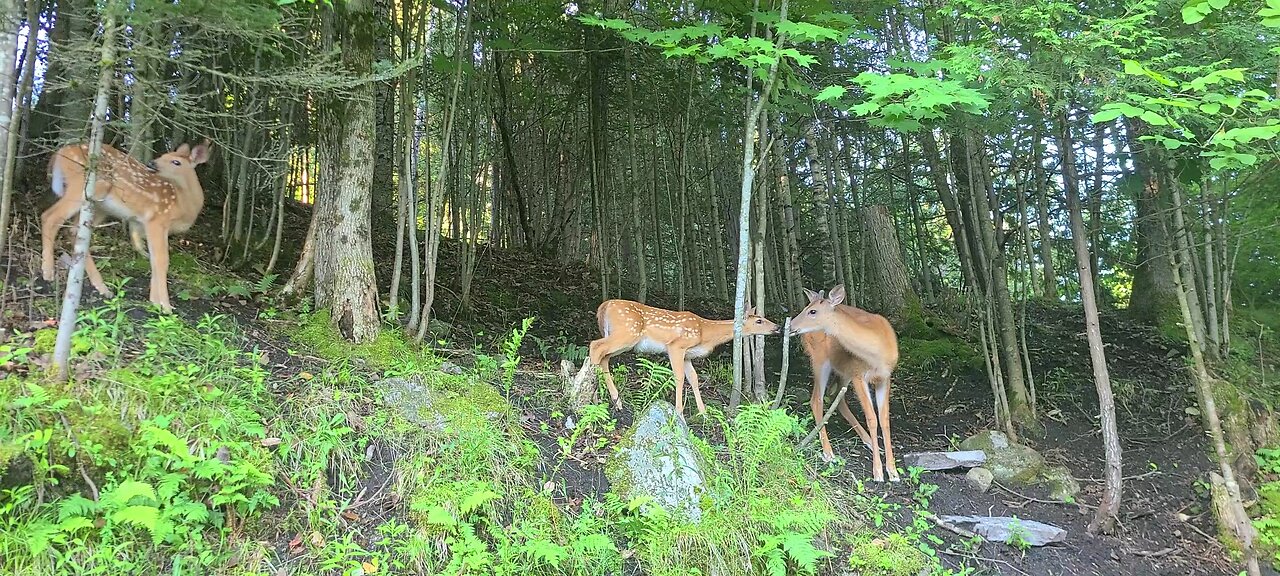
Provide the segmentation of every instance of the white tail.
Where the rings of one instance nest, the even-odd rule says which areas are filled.
[[[690,360],[706,357],[720,345],[733,339],[733,320],[714,321],[704,319],[690,312],[671,311],[627,300],[614,299],[603,302],[597,309],[597,321],[603,337],[590,343],[590,355],[577,378],[582,378],[593,365],[602,369],[612,402],[618,409],[622,407],[618,392],[614,384],[609,365],[610,358],[629,350],[647,354],[667,353],[674,374],[676,386],[675,405],[678,412],[683,414],[683,394],[685,379],[691,385],[699,413],[705,412],[696,373]],[[753,309],[747,311],[743,335],[777,334],[780,330],[776,324],[756,314]]]
[[[873,477],[876,481],[884,481],[877,435],[883,430],[885,459],[889,480],[899,481],[891,440],[889,403],[891,375],[898,361],[899,353],[896,335],[891,325],[884,317],[855,307],[842,305],[845,295],[843,284],[832,289],[829,298],[805,289],[810,304],[790,321],[791,333],[802,335],[802,345],[810,358],[814,379],[810,403],[815,420],[820,422],[824,412],[824,396],[831,374],[837,375],[841,385],[851,385],[860,403],[866,423],[866,429],[859,423],[843,398],[838,409],[872,451]],[[834,455],[824,427],[819,431],[824,459],[831,460]],[[874,385],[874,405],[870,385]]]
[[[150,300],[165,311],[171,310],[167,288],[167,270],[169,261],[168,238],[171,233],[187,231],[198,217],[204,202],[204,192],[194,168],[210,159],[211,145],[207,140],[194,148],[186,144],[145,164],[104,143],[97,165],[97,181],[91,196],[107,214],[95,213],[95,222],[109,214],[129,224],[133,245],[141,251],[141,236],[145,234],[151,266]],[[88,154],[88,144],[72,144],[61,148],[54,153],[49,165],[50,184],[59,200],[42,214],[42,274],[45,280],[52,280],[54,269],[54,245],[58,231],[66,220],[79,210],[84,200]],[[110,294],[90,255],[86,255],[86,271],[93,286],[104,295]]]

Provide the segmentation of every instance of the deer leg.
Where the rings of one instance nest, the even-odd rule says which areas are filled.
[[[869,436],[871,440],[872,473],[874,481],[881,482],[885,479],[880,457],[880,452],[877,439],[878,427],[878,421],[871,400],[870,391],[867,383],[862,375],[855,375],[852,380],[852,385],[863,410]]]
[[[148,251],[144,239],[145,235],[145,231],[142,225],[135,221],[131,220],[127,222],[129,229],[130,239],[134,248],[139,254],[148,255]]]
[[[609,335],[591,342],[588,361],[590,365],[602,367],[607,387],[614,405],[618,410],[622,410],[622,404],[617,390],[614,384],[608,361],[610,357],[634,346],[634,342],[611,340]],[[583,371],[587,370],[588,364],[584,364]]]
[[[603,372],[606,384],[612,403],[617,409],[621,410],[622,406],[619,394],[614,383],[609,361],[611,356],[604,356],[599,365]]]
[[[815,421],[815,425],[820,424],[824,413],[824,394],[831,375],[831,369],[829,364],[825,363],[813,370],[814,383],[811,394],[810,403],[811,411]],[[824,463],[834,461],[835,457],[824,425],[818,429]]]
[[[871,440],[867,431],[857,419],[849,406],[847,396],[841,399],[838,410],[842,416],[856,432],[864,443],[867,448],[871,448]]]
[[[673,372],[676,389],[675,392],[675,406],[677,413],[683,417],[683,396],[685,373],[684,375],[685,359],[685,350],[673,347],[668,350],[669,357]]]
[[[96,266],[90,250],[85,256],[85,267],[86,273],[91,283],[98,292],[103,296],[110,299],[114,294],[107,286],[103,280]]]
[[[891,439],[890,424],[890,380],[887,376],[882,378],[878,378],[875,392],[878,411],[879,423],[882,429],[882,434],[884,442],[885,463],[889,480],[894,483],[900,481],[896,465]]]
[[[698,410],[698,414],[704,414],[706,409],[700,394],[700,388],[697,374],[690,360],[686,360],[684,366],[687,380],[691,387]]]
[[[79,202],[72,201],[69,197],[65,196],[42,213],[41,220],[42,256],[42,275],[45,281],[52,281],[54,276],[54,251],[58,233],[62,226],[71,215],[80,208]]]
[[[166,313],[172,311],[169,300],[167,288],[167,271],[169,262],[168,239],[168,231],[161,225],[157,223],[148,223],[146,227],[146,233],[149,249],[151,266],[150,301]]]

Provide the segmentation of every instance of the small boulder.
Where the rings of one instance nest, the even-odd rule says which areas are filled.
[[[441,373],[455,376],[464,374],[465,370],[461,366],[449,361],[443,361],[438,368]]]
[[[378,384],[384,388],[383,395],[383,401],[389,406],[397,408],[408,421],[423,427],[438,431],[444,430],[447,425],[447,419],[435,409],[435,395],[427,385],[418,379],[397,377],[380,380]]]
[[[706,491],[704,470],[697,451],[691,441],[688,426],[671,404],[664,401],[656,401],[640,415],[606,465],[606,474],[613,490],[626,501],[645,495],[670,513],[683,516],[695,523],[701,520],[702,508],[701,501]]]
[[[948,470],[958,468],[970,468],[982,465],[986,459],[985,453],[980,450],[969,450],[967,451],[937,452],[928,452],[910,453],[903,456],[904,464],[908,467],[917,467],[925,470],[936,471]]]
[[[970,486],[979,492],[986,493],[991,487],[994,477],[992,472],[986,468],[978,467],[970,469],[966,474],[966,479]]]
[[[1045,468],[1045,459],[1032,448],[1012,442],[1003,432],[986,430],[968,438],[959,444],[962,450],[980,450],[986,454],[987,460],[984,465],[992,472],[995,481],[1028,484],[1033,483]]]
[[[1063,502],[1074,502],[1076,496],[1082,488],[1069,469],[1063,466],[1049,466],[1042,473],[1042,480],[1049,489],[1049,498],[1055,500]]]

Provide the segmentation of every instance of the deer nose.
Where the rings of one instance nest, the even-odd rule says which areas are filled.
[[[154,161],[145,162],[145,166],[149,171],[154,173],[158,171],[158,169]]]

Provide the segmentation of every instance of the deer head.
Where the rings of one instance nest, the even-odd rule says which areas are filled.
[[[790,326],[791,335],[797,335],[822,330],[828,325],[836,312],[836,307],[844,301],[846,295],[844,285],[840,284],[831,289],[830,297],[824,297],[821,292],[816,292],[806,289],[804,291],[809,301],[808,305],[792,319]]]
[[[157,176],[175,185],[184,186],[194,181],[198,184],[196,178],[195,167],[208,161],[211,154],[211,141],[207,140],[193,148],[184,142],[176,150],[164,154],[147,163],[147,169]]]
[[[751,307],[745,311],[743,335],[770,335],[777,334],[781,331],[780,327],[757,313],[755,307]]]

